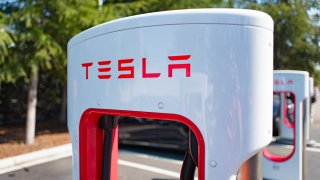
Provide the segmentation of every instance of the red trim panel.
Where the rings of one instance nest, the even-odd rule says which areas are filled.
[[[103,131],[99,129],[97,125],[99,117],[102,115],[110,115],[119,116],[134,117],[145,118],[174,121],[180,122],[188,126],[194,133],[197,139],[198,143],[198,180],[204,180],[205,170],[205,145],[203,137],[200,131],[196,125],[192,121],[185,117],[180,115],[174,114],[161,113],[149,112],[129,111],[119,110],[95,109],[87,109],[82,115],[80,122],[79,133],[79,150],[80,172],[80,180],[94,180],[101,179],[102,151]],[[117,162],[118,158],[118,131],[116,131],[113,136],[114,139],[113,144],[111,168],[111,180],[118,180],[118,166]]]
[[[293,145],[294,147],[292,151],[289,155],[285,156],[280,156],[273,154],[266,149],[268,148],[264,148],[263,150],[263,153],[264,157],[265,157],[271,161],[276,162],[284,162],[288,160],[294,155],[296,147],[296,122],[297,124],[296,115],[296,106],[297,104],[295,94],[293,92],[285,91],[277,91],[279,92],[274,92],[274,94],[289,93],[291,93],[294,97],[295,102],[294,111],[294,124],[292,124],[289,122],[292,126],[293,130]],[[286,120],[285,120],[284,119],[284,123],[286,123]],[[287,113],[286,111],[285,113]],[[286,116],[285,118],[286,119]]]

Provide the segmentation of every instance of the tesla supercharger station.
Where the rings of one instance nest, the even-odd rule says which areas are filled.
[[[222,180],[235,179],[238,170],[245,161],[271,142],[272,136],[272,114],[273,22],[270,16],[261,12],[249,10],[223,9],[203,9],[201,10],[186,10],[162,12],[135,16],[114,21],[97,26],[81,33],[70,40],[68,44],[68,127],[72,138],[73,154],[73,179],[118,179],[117,168],[117,117],[122,116],[158,119],[181,122],[187,125],[195,135],[197,142],[196,151],[192,151],[192,158],[198,169],[198,179],[203,180],[217,179]]]
[[[304,155],[305,145],[305,139],[304,130],[305,120],[309,111],[308,111],[307,107],[309,92],[309,73],[304,71],[278,70],[280,71],[274,71],[274,84],[273,89],[274,93],[285,94],[290,93],[293,97],[294,107],[293,112],[294,112],[293,116],[294,118],[293,123],[289,127],[290,122],[284,123],[280,123],[280,136],[293,139],[293,150],[287,156],[282,156],[276,155],[272,153],[265,148],[263,151],[263,177],[266,179],[289,180],[303,180]],[[279,122],[285,121],[284,119]],[[283,107],[280,109],[284,109]]]
[[[293,138],[294,124],[294,118],[290,113],[290,108],[294,108],[295,104],[289,102],[292,101],[292,97],[288,98],[288,93],[291,93],[289,92],[280,92],[276,90],[276,89],[279,84],[282,85],[287,85],[281,80],[283,79],[275,79],[279,77],[279,73],[281,74],[281,78],[285,78],[285,76],[287,76],[291,78],[289,82],[286,82],[289,84],[294,81],[296,77],[299,78],[299,74],[304,73],[308,73],[308,72],[292,70],[278,70],[274,71],[274,94],[278,94],[280,98],[280,103],[281,103],[280,107],[280,112],[279,133],[278,142],[288,144],[293,144],[294,136]],[[304,133],[303,138],[306,142],[307,143],[311,143],[310,138],[310,113],[306,113],[308,114],[305,114],[305,118],[303,120]],[[307,112],[310,112],[310,97],[311,93],[310,88],[310,81],[309,77],[308,77],[307,86],[307,94],[308,98],[306,99],[306,103],[305,107]],[[296,76],[294,75],[297,74]]]

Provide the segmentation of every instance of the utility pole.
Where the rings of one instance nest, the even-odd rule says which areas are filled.
[[[98,9],[101,10],[103,4],[103,0],[98,0],[98,7],[99,5]]]

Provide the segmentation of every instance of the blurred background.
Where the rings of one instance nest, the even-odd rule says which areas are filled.
[[[160,11],[196,8],[231,8],[254,9],[268,13],[274,19],[274,69],[307,70],[315,81],[316,87],[320,82],[320,0],[62,0],[0,0],[0,159],[44,148],[70,143],[69,136],[67,132],[66,109],[67,105],[66,81],[67,73],[67,43],[74,36],[82,31],[99,24],[120,18],[134,15]],[[167,124],[160,121],[156,125],[151,123],[143,130],[154,133],[154,137],[160,137],[154,130],[166,126],[180,129],[175,141],[164,144],[139,144],[142,145],[168,147],[171,149],[184,149],[187,145],[187,130],[183,125],[175,124]],[[120,142],[127,144],[136,144],[140,142],[156,142],[155,138],[147,140],[133,134],[137,129],[129,125],[132,121],[123,119],[121,126],[132,128],[120,131]],[[148,124],[148,119],[135,119],[134,122]],[[125,140],[126,136],[135,137],[135,139]]]

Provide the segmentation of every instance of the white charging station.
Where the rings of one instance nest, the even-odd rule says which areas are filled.
[[[273,22],[270,16],[259,11],[230,9],[202,9],[161,12],[135,16],[106,23],[87,30],[72,38],[68,44],[68,127],[72,138],[73,154],[73,180],[101,179],[102,168],[103,130],[98,128],[98,120],[102,115],[135,117],[170,120],[185,123],[194,133],[198,142],[198,180],[209,180],[213,179],[226,180],[234,178],[242,164],[249,158],[258,152],[272,140],[272,112]],[[114,130],[111,161],[111,180],[117,180],[117,134]]]
[[[283,156],[276,155],[270,152],[265,148],[263,151],[263,176],[265,179],[276,180],[303,180],[304,152],[305,148],[304,135],[304,127],[308,112],[307,106],[309,95],[309,73],[304,71],[279,70],[274,72],[274,84],[273,89],[274,93],[278,93],[282,94],[291,93],[294,98],[294,123],[291,129],[284,123],[282,123],[280,132],[280,136],[293,139],[293,149],[289,155]],[[285,121],[281,119],[281,122]],[[284,109],[283,107],[280,109]]]
[[[274,94],[278,94],[280,97],[281,106],[280,111],[279,133],[279,137],[277,138],[278,142],[286,144],[293,144],[293,140],[294,128],[293,120],[291,120],[289,111],[292,106],[296,106],[294,104],[290,104],[290,99],[289,101],[286,94],[290,92],[280,92],[274,91]],[[310,143],[311,146],[312,142],[310,139],[311,113],[310,112],[311,103],[310,99],[312,94],[313,94],[313,83],[309,76],[308,78],[308,89],[307,94],[308,92],[308,97],[306,100],[306,104],[305,106],[307,114],[305,114],[305,117],[303,123],[304,123],[303,128],[304,126],[304,134],[303,138],[306,142],[306,144]],[[277,77],[276,74],[280,72],[286,72],[281,74],[281,76],[285,76],[287,73],[290,77],[291,75],[296,73],[300,73],[302,71],[288,70],[278,70],[276,71],[275,72],[275,77]],[[280,79],[275,79],[274,82],[275,86],[280,84],[284,85],[284,83],[290,84],[294,81],[294,77],[288,82],[284,82]]]

